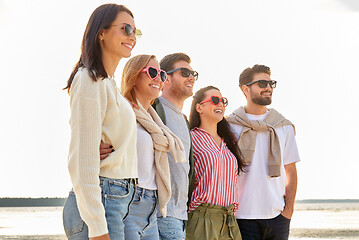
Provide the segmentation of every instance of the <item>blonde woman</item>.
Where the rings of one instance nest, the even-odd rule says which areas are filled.
[[[151,106],[155,98],[159,96],[163,83],[167,77],[166,72],[161,69],[154,55],[139,55],[130,59],[124,67],[121,84],[121,90],[124,96],[131,102],[135,104],[134,110],[137,122],[137,144],[138,166],[139,176],[134,198],[130,205],[129,214],[125,220],[125,235],[126,239],[139,239],[146,240],[159,239],[157,221],[156,207],[158,203],[159,210],[163,217],[166,217],[166,206],[171,196],[169,162],[168,164],[167,151],[171,152],[176,162],[185,162],[185,152],[182,143],[179,138],[170,131],[162,122],[160,118]]]

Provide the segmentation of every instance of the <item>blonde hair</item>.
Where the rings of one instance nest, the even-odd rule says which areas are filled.
[[[122,73],[121,84],[121,91],[124,97],[128,99],[129,101],[137,104],[137,98],[134,89],[135,84],[141,72],[147,65],[150,61],[152,59],[156,60],[156,59],[155,55],[138,55],[136,56],[131,58],[125,65]]]

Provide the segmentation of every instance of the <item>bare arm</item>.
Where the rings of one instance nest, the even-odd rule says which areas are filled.
[[[90,240],[110,240],[110,238],[109,234],[105,234],[97,237],[91,237]]]
[[[296,163],[290,163],[292,164],[285,165],[286,177],[285,198],[285,206],[281,214],[285,217],[289,219],[291,219],[294,209],[295,198],[297,189],[297,174]]]

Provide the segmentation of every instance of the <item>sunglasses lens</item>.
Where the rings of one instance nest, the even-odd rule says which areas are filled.
[[[211,98],[213,104],[216,105],[218,105],[220,100],[218,97],[214,96]]]
[[[160,72],[161,81],[164,82],[165,82],[166,78],[166,73],[163,71]]]
[[[258,86],[261,88],[266,88],[268,84],[270,84],[268,85],[272,88],[275,88],[276,86],[276,81],[271,80],[273,81],[271,81],[261,80],[259,81],[258,82]]]
[[[127,36],[130,36],[133,30],[131,25],[127,24],[126,24],[124,28],[125,32]]]
[[[192,72],[188,69],[184,68],[181,69],[182,75],[184,77],[189,77],[191,73]]]
[[[150,67],[149,69],[148,67],[148,72],[150,76],[152,79],[156,78],[157,74],[157,70],[154,68]]]
[[[193,76],[196,81],[198,78],[198,72],[194,71],[193,72]]]
[[[142,36],[142,33],[140,29],[136,29],[135,34],[135,36],[139,38],[140,37]]]
[[[269,82],[268,81],[264,81],[264,79],[262,82],[262,80],[258,82],[258,86],[261,88],[266,88],[266,87]]]
[[[228,105],[228,101],[226,97],[225,99],[223,96],[222,101],[223,105],[226,106]]]

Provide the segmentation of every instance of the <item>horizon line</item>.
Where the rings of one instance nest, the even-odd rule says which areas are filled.
[[[359,198],[305,198],[303,199],[297,199],[295,200],[301,202],[304,201],[359,201]],[[43,199],[41,200],[48,199],[67,199],[67,197],[0,197],[0,200],[9,199],[21,199],[30,200]]]

